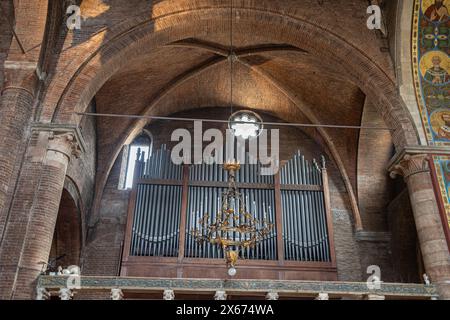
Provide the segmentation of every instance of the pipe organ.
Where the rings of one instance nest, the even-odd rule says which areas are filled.
[[[223,258],[223,251],[215,245],[208,243],[199,245],[195,239],[191,231],[197,227],[205,213],[211,214],[209,221],[215,221],[217,213],[220,212],[221,200],[221,196],[227,186],[227,174],[221,165],[214,164],[212,165],[203,164],[191,166],[189,170],[189,180],[191,185],[189,188],[187,218],[185,257],[208,258]],[[273,176],[263,176],[259,175],[260,165],[255,165],[249,164],[248,154],[246,163],[242,165],[236,176],[236,181],[240,186],[240,190],[247,207],[256,219],[261,221],[265,218],[271,222],[275,222],[275,198],[274,191]],[[255,248],[247,248],[241,252],[241,258],[248,259],[277,260],[276,231],[273,227],[271,234],[262,241],[258,243]],[[238,234],[229,235],[231,239],[242,240]],[[239,209],[239,203],[234,203],[235,211]]]
[[[179,234],[182,188],[179,184],[182,179],[182,167],[173,164],[170,160],[170,153],[164,148],[157,151],[154,156],[148,157],[147,161],[144,160],[145,154],[139,152],[135,169],[135,175],[138,179],[151,180],[157,182],[152,184],[141,183],[135,184],[136,194],[136,204],[134,212],[134,219],[132,229],[131,247],[130,254],[136,256],[177,256],[179,243]]]
[[[222,193],[227,189],[227,174],[221,165],[214,164],[174,165],[170,159],[171,152],[164,146],[148,157],[138,151],[128,217],[121,272],[125,276],[176,276],[221,277],[225,274],[218,269],[225,268],[222,248],[210,243],[196,241],[193,232],[207,213],[212,222],[220,210]],[[327,172],[324,159],[320,165],[315,161],[309,161],[298,151],[290,160],[281,163],[280,172],[274,176],[259,175],[261,164],[251,164],[248,157],[236,175],[236,183],[251,214],[258,220],[265,219],[274,225],[270,233],[253,248],[247,248],[240,251],[239,268],[241,276],[248,278],[258,277],[258,272],[267,272],[266,278],[282,278],[336,280],[336,272],[328,191]],[[237,233],[230,238],[242,236]],[[242,272],[247,267],[249,272]]]
[[[281,168],[281,191],[283,222],[283,235],[284,255],[286,260],[305,261],[330,261],[330,257],[327,224],[327,219],[324,202],[325,201],[323,189],[322,171],[318,164],[315,160],[311,163],[307,160],[299,152]],[[323,160],[323,168],[325,164]]]

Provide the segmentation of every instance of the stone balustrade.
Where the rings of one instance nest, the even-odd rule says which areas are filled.
[[[52,276],[44,275],[39,277],[37,295],[37,299],[48,299],[52,296],[69,297],[78,296],[82,297],[83,293],[96,292],[107,293],[114,300],[127,299],[127,294],[140,293],[156,294],[165,300],[174,300],[177,294],[189,295],[201,293],[205,295],[205,299],[225,300],[230,296],[254,297],[259,296],[264,297],[268,300],[281,300],[285,298],[309,298],[313,300],[353,299],[357,300],[414,299],[430,300],[438,298],[436,287],[432,284],[381,283],[379,289],[371,289],[366,282],[333,282],[311,281],[261,280],[235,280],[201,279],[167,279],[120,277],[107,277],[81,276],[79,287],[74,289],[67,287],[68,276]]]

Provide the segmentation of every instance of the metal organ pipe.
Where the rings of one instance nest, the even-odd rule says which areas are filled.
[[[321,194],[323,194],[323,192],[318,192],[317,191],[316,196],[318,207],[319,226],[320,234],[320,245],[321,257],[322,261],[327,261],[326,253],[325,248],[325,242],[327,241],[326,236],[326,230],[324,227],[324,213],[322,209],[322,203]],[[320,169],[317,164],[317,168],[315,178],[315,183],[318,185],[322,185],[321,180],[322,174],[321,169]]]
[[[323,257],[321,251],[321,240],[320,225],[319,214],[320,216],[318,205],[319,205],[317,195],[318,191],[313,191],[312,194],[313,201],[314,207],[314,227],[316,236],[315,239],[315,247],[318,261],[323,261]],[[316,161],[314,159],[311,174],[312,183],[317,186],[317,182],[315,178],[315,177],[317,170],[318,170]]]
[[[185,232],[185,256],[201,258],[223,258],[222,250],[214,244],[204,242],[200,246],[191,235],[191,230],[199,226],[200,218],[209,213],[209,223],[216,220],[221,213],[223,187],[210,185],[188,187],[188,198],[185,230],[179,231],[182,188],[179,183],[175,184],[144,181],[136,185],[136,194],[130,251],[132,255],[153,256],[177,256],[180,232]],[[323,191],[305,187],[322,185],[322,172],[315,161],[311,163],[298,151],[281,169],[279,176],[281,185],[282,231],[281,238],[284,244],[284,255],[286,260],[301,261],[329,261],[330,257]],[[275,224],[275,192],[273,188],[267,189],[265,185],[274,183],[273,176],[261,176],[261,163],[250,164],[250,157],[246,155],[246,161],[236,175],[236,182],[250,185],[240,189],[246,209],[260,222],[267,220]],[[183,166],[173,164],[170,160],[170,152],[163,146],[144,161],[143,153],[139,158],[136,175],[145,179],[156,179],[181,181],[183,177]],[[240,253],[242,258],[272,260],[277,259],[277,228],[273,228],[270,234],[253,248],[246,248]],[[188,168],[190,181],[227,181],[226,173],[220,165],[195,164]],[[223,236],[233,238],[237,237],[242,241],[246,235],[234,232]],[[246,216],[239,216],[238,220],[230,222],[235,225],[247,223]],[[243,205],[236,201],[234,206],[237,213]]]

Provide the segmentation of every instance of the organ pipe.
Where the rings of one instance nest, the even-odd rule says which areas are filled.
[[[184,230],[184,256],[191,258],[207,258],[214,259],[223,258],[223,252],[214,244],[204,242],[200,245],[193,237],[192,230],[198,228],[199,223],[209,223],[216,220],[221,213],[222,195],[226,188],[227,176],[222,166],[215,164],[197,164],[189,166],[188,189],[183,191],[183,165],[174,165],[170,160],[170,151],[163,147],[146,157],[139,149],[135,169],[135,196],[133,221],[131,228],[130,254],[136,256],[155,256],[174,257],[178,255],[180,243],[180,228],[181,214],[186,214],[186,224]],[[308,161],[299,151],[279,169],[281,213],[277,213],[275,199],[274,176],[264,176],[260,174],[262,165],[258,162],[250,164],[250,156],[246,154],[246,163],[242,165],[236,177],[237,184],[246,185],[240,188],[246,206],[252,215],[259,221],[266,219],[275,224],[277,214],[281,214],[281,235],[277,236],[277,228],[272,228],[271,233],[254,247],[241,250],[240,259],[257,260],[278,260],[277,238],[283,242],[285,260],[298,261],[329,262],[331,256],[328,236],[326,211],[324,201],[322,169],[316,161]],[[181,213],[181,205],[183,192],[187,192],[186,212]],[[240,242],[244,235],[232,232],[221,236],[230,238],[239,237]],[[246,218],[241,215],[236,224],[244,223]],[[207,221],[200,220],[207,212],[209,216]],[[239,209],[240,205],[236,200],[235,207]]]

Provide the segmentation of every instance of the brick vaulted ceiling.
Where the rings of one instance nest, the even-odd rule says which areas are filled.
[[[374,62],[391,81],[395,82],[391,58],[385,49],[386,41],[366,27],[367,0],[248,0],[242,1],[234,0],[235,12],[233,43],[239,61],[234,63],[234,104],[239,107],[262,110],[286,121],[309,122],[312,118],[323,124],[360,125],[365,96],[358,86],[352,83],[341,65],[326,62],[302,48],[290,46],[283,42],[277,34],[256,35],[241,28],[240,22],[245,20],[245,14],[241,14],[239,8],[249,8],[257,12],[274,12],[278,17],[282,16],[286,24],[293,18],[312,24],[342,40]],[[183,110],[211,106],[228,107],[230,94],[230,72],[227,57],[230,41],[230,26],[222,22],[221,27],[207,28],[192,36],[162,46],[140,48],[140,53],[130,58],[123,67],[110,77],[95,96],[97,113],[143,114],[146,110],[151,114],[167,115]],[[81,34],[66,35],[62,51],[77,47],[82,48],[93,46],[102,33],[106,31],[105,40],[116,26],[128,23],[130,28],[143,16],[158,17],[199,8],[206,10],[223,10],[229,8],[230,1],[213,0],[130,1],[83,0],[81,5],[85,23]],[[102,118],[97,124],[99,172],[107,172],[111,164],[111,156],[123,141],[123,137],[133,123],[124,119]],[[355,130],[337,130],[325,129],[331,143],[340,156],[351,184],[355,186],[357,148],[359,131]],[[93,34],[91,40],[82,39],[87,34]],[[264,28],[264,25],[254,25],[254,28]],[[163,26],[155,25],[155,30]],[[63,69],[62,61],[57,61]]]
[[[331,66],[323,66],[318,59],[304,52],[279,44],[260,43],[247,50],[258,52],[238,59],[243,62],[234,63],[233,80],[233,101],[236,106],[265,111],[287,121],[302,122],[310,122],[304,111],[311,112],[323,124],[359,125],[365,96],[355,85],[342,79],[338,71]],[[216,106],[221,107],[228,107],[230,98],[230,66],[227,59],[202,47],[203,40],[190,39],[185,47],[179,44],[156,49],[141,59],[135,60],[110,79],[96,95],[97,113],[117,113],[140,114],[150,107],[153,114],[165,115],[188,109]],[[108,154],[114,148],[120,133],[125,132],[131,123],[122,119],[103,119],[97,123],[100,150]],[[355,159],[349,155],[354,154],[357,146],[358,132],[354,130],[340,131],[332,135],[333,143],[347,147],[344,154],[349,166]],[[301,105],[292,99],[301,99]]]
[[[268,112],[286,121],[303,122],[310,122],[303,112],[305,108],[314,114],[323,124],[359,125],[365,97],[360,90],[351,83],[341,80],[338,73],[331,69],[321,65],[320,61],[302,52],[275,51],[242,58],[244,63],[235,63],[233,75],[233,101],[236,106]],[[226,60],[217,55],[201,49],[175,47],[159,48],[142,59],[132,63],[109,80],[96,96],[97,113],[114,113],[141,114],[148,107],[152,108],[152,114],[165,115],[188,109],[213,106],[228,107],[230,98],[230,67]],[[100,150],[108,154],[112,151],[121,132],[125,132],[131,123],[122,119],[103,119],[97,123]],[[343,131],[332,133],[333,144],[344,146],[343,154],[348,166],[354,165],[358,136],[358,132],[354,130]],[[301,98],[303,104],[293,101],[292,96]]]

